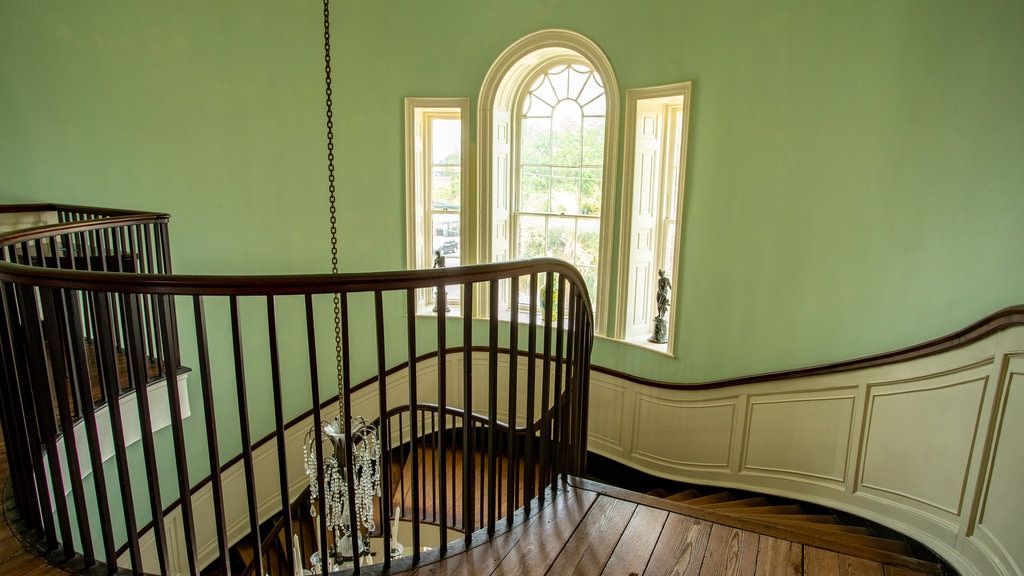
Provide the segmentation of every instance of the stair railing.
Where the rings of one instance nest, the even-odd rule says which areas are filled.
[[[138,573],[198,573],[207,566],[228,572],[229,548],[245,537],[260,550],[262,522],[281,513],[287,542],[292,542],[292,504],[305,487],[293,430],[319,429],[340,402],[347,413],[377,420],[388,450],[406,444],[416,447],[456,431],[468,458],[485,445],[487,494],[495,494],[500,444],[518,436],[515,458],[538,469],[537,481],[513,503],[526,504],[557,496],[561,479],[585,470],[589,360],[593,336],[592,306],[580,272],[562,260],[546,259],[424,270],[356,274],[229,277],[171,274],[166,215],[50,205],[0,209],[46,210],[57,215],[55,224],[0,235],[0,353],[4,382],[0,394],[0,419],[11,469],[13,491],[29,532],[47,550],[72,564]],[[491,535],[509,511],[463,492],[465,546],[475,529]],[[340,296],[341,387],[335,381],[331,303],[334,293]],[[434,413],[432,428],[391,422],[396,409],[412,423]],[[378,509],[380,535],[389,542],[392,530],[389,511]],[[425,560],[415,546],[407,558],[393,562],[415,564]],[[385,487],[393,485],[390,466],[381,467]],[[329,546],[326,526],[320,525],[320,548]],[[437,555],[449,554],[453,545],[442,539]],[[485,318],[466,317],[472,310],[488,310]],[[288,549],[288,565],[303,563]],[[255,572],[266,573],[259,553]],[[449,305],[449,288],[460,300]],[[376,560],[391,568],[391,556]]]

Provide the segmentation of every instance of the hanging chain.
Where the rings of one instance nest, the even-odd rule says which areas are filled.
[[[329,0],[324,0],[324,53],[326,93],[326,119],[329,181],[331,252],[332,274],[339,274],[335,172],[333,130],[332,92],[330,42],[330,21]],[[344,387],[341,336],[341,321],[340,294],[336,292],[333,296],[334,328],[338,392],[338,408],[341,425],[344,426],[345,416],[343,394]]]

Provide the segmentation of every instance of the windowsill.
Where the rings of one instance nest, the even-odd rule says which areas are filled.
[[[620,339],[596,334],[596,338],[610,342],[628,345],[637,348],[648,350],[655,353],[663,355],[670,358],[675,358],[675,354],[670,352],[669,343],[654,343],[647,340],[647,337],[642,336],[631,339]]]

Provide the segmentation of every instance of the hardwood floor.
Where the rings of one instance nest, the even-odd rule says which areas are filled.
[[[9,468],[6,451],[0,443],[0,486],[2,486],[3,508],[3,521],[0,527],[0,574],[26,576],[59,576],[71,573],[52,565],[39,555],[25,546],[12,528],[12,523],[17,523],[17,510],[13,508],[13,502],[8,500]]]
[[[941,573],[937,565],[888,550],[846,545],[825,530],[819,538],[787,534],[711,509],[698,509],[663,498],[648,496],[586,480],[572,479],[558,495],[528,517],[519,512],[511,529],[502,521],[493,539],[476,533],[470,546],[456,545],[444,559],[428,552],[420,566],[412,569],[397,559],[390,573],[405,576],[476,575],[515,576],[578,574],[588,575],[629,576],[668,574],[684,576],[750,575],[795,575],[922,576]],[[49,564],[44,558],[25,547],[10,526],[18,514],[5,499],[3,524],[0,528],[0,574],[17,574],[21,576],[56,576],[74,573]],[[7,496],[8,463],[5,454],[0,454],[0,478]],[[365,568],[365,574],[379,574],[379,565]]]
[[[562,493],[529,518],[521,518],[511,529],[500,530],[493,539],[481,539],[480,544],[427,565],[394,573],[402,576],[477,575],[505,576],[546,574],[550,576],[567,574],[623,576],[670,574],[684,576],[750,575],[800,575],[919,576],[938,573],[937,565],[885,552],[865,551],[863,555],[841,552],[686,515],[668,509],[672,504],[634,494],[586,481],[573,481]],[[376,574],[371,566],[367,573]]]

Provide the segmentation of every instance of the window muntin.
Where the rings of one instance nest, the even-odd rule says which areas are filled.
[[[596,293],[598,274],[604,158],[606,96],[602,80],[591,67],[578,63],[552,65],[536,77],[523,98],[519,120],[519,147],[518,180],[513,217],[515,258],[550,256],[566,260],[579,268],[591,292]]]
[[[626,127],[626,146],[622,201],[622,227],[619,257],[619,301],[616,317],[616,337],[672,354],[674,328],[673,323],[678,281],[681,232],[679,223],[682,217],[691,83],[687,82],[671,85],[627,90],[627,116],[630,120]],[[658,288],[659,270],[664,270],[672,288],[669,292],[669,303],[665,316],[668,322],[668,342],[660,344],[647,341],[653,332]]]
[[[406,185],[407,193],[408,267],[416,269],[436,267],[438,259],[442,259],[446,268],[468,263],[465,242],[467,203],[466,163],[468,144],[468,99],[406,98]],[[421,313],[430,313],[433,309],[436,297],[433,290],[422,290],[417,293]],[[449,286],[446,291],[451,313],[458,314],[461,295],[459,286]]]

